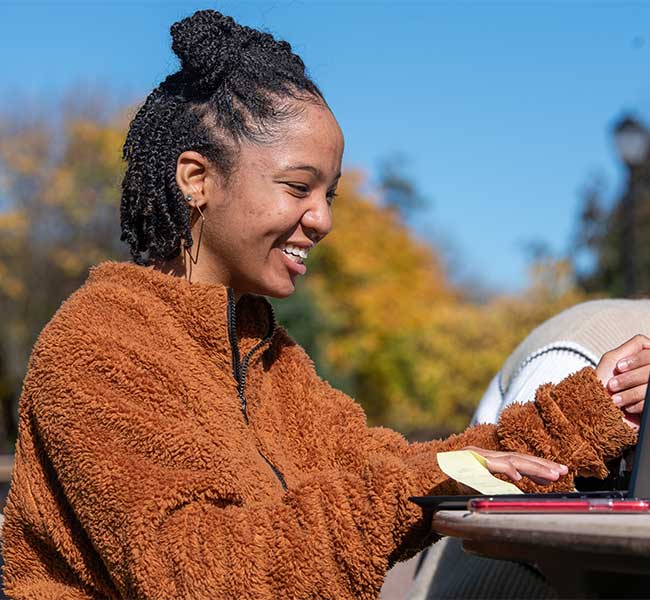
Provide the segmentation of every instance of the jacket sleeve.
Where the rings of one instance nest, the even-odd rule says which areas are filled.
[[[623,422],[621,410],[615,406],[600,382],[593,368],[587,367],[567,377],[557,385],[545,384],[537,390],[534,402],[512,405],[505,409],[496,425],[480,424],[442,440],[409,444],[398,432],[380,427],[367,427],[360,407],[350,398],[317,378],[314,370],[304,369],[305,386],[311,390],[313,399],[324,398],[326,406],[313,405],[317,415],[329,415],[329,421],[321,425],[336,441],[341,462],[346,466],[362,465],[365,457],[386,453],[398,456],[412,469],[420,488],[411,494],[459,494],[458,486],[440,471],[435,460],[435,453],[474,446],[491,450],[508,451],[534,455],[566,464],[570,473],[548,486],[541,486],[526,478],[516,484],[526,492],[566,491],[574,488],[574,476],[590,476],[603,478],[608,475],[607,463],[636,443],[636,433]],[[333,404],[337,407],[333,410],[327,410]]]
[[[572,485],[574,476],[589,476],[603,478],[608,475],[607,463],[621,455],[623,451],[636,443],[637,433],[623,422],[621,410],[614,405],[598,378],[593,368],[586,367],[556,385],[546,384],[537,389],[534,403],[513,404],[502,413],[497,428],[498,445],[504,450],[538,455],[566,464],[570,470],[566,478]]]
[[[323,434],[322,444],[329,445],[338,467],[344,472],[365,478],[369,466],[385,465],[380,477],[373,475],[373,497],[381,501],[382,511],[370,502],[357,506],[357,528],[361,535],[372,532],[367,547],[371,547],[372,540],[389,540],[390,544],[378,550],[377,554],[392,562],[409,556],[432,540],[425,536],[426,528],[421,510],[408,500],[408,496],[434,494],[459,494],[458,484],[439,470],[435,453],[474,446],[492,450],[513,451],[540,456],[566,464],[569,468],[569,474],[549,486],[540,486],[526,477],[517,485],[527,492],[574,489],[573,479],[576,474],[603,477],[607,475],[606,463],[635,442],[635,434],[623,421],[621,411],[613,404],[591,368],[584,369],[555,386],[549,384],[541,387],[535,402],[509,407],[497,425],[477,425],[447,439],[410,444],[397,432],[382,427],[368,427],[362,409],[351,398],[319,379],[308,358],[304,354],[301,379],[292,378],[293,385],[305,389],[305,411],[310,410]]]
[[[547,486],[542,486],[525,477],[516,485],[528,493],[573,490],[575,476],[605,478],[609,473],[607,464],[637,442],[636,432],[624,423],[621,410],[614,405],[592,367],[587,367],[567,377],[557,385],[544,384],[536,392],[534,402],[511,405],[503,411],[496,426],[480,425],[469,428],[462,434],[448,438],[443,445],[448,449],[459,449],[470,445],[492,450],[515,452],[542,457],[567,465],[570,470],[567,475]],[[403,451],[408,455],[427,453],[428,443],[410,445]],[[444,479],[437,489],[437,493],[455,493],[455,483]],[[431,451],[442,451],[435,442]]]

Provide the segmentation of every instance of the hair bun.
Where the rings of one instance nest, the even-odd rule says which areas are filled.
[[[237,24],[232,18],[213,10],[201,10],[171,26],[172,48],[180,60],[181,69],[200,79],[207,76],[213,79],[222,77],[236,65],[241,55],[241,50],[249,41],[254,30]]]

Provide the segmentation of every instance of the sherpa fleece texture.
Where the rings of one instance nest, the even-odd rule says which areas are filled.
[[[311,361],[280,327],[250,363],[246,382],[247,423],[238,398],[227,329],[227,290],[219,286],[195,284],[132,264],[106,263],[93,270],[87,283],[63,305],[39,338],[32,355],[20,405],[19,441],[4,527],[5,591],[13,599],[260,599],[376,599],[388,566],[433,540],[419,508],[408,501],[408,496],[459,491],[437,468],[436,452],[474,446],[531,452],[567,463],[572,471],[552,488],[570,489],[574,474],[605,476],[607,462],[636,440],[589,368],[554,386],[541,387],[536,403],[508,408],[497,426],[481,425],[448,439],[409,445],[397,432],[368,426],[360,405],[319,378]],[[266,299],[244,295],[236,307],[241,357],[270,329]],[[272,463],[286,479],[286,491],[268,463]],[[520,487],[532,491],[538,488],[526,479]]]

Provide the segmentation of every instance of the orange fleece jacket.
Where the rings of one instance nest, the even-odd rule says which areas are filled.
[[[570,488],[574,474],[606,476],[606,462],[636,441],[591,370],[584,370],[556,386],[541,387],[535,404],[513,406],[505,412],[498,426],[481,425],[443,441],[409,444],[393,430],[367,427],[361,406],[320,379],[305,352],[280,328],[274,328],[266,299],[245,295],[236,306],[236,329],[228,331],[229,292],[221,286],[194,284],[134,264],[106,263],[93,270],[87,283],[63,305],[39,338],[32,355],[20,405],[19,436],[13,480],[5,513],[4,548],[6,593],[14,599],[167,598],[210,599],[375,599],[389,565],[433,541],[419,508],[408,501],[410,495],[458,492],[437,466],[435,453],[471,445],[531,452],[567,463],[572,472],[553,487]],[[522,488],[534,490],[532,482],[524,480]]]

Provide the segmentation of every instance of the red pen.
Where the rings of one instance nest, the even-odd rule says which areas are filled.
[[[468,510],[473,512],[490,513],[646,513],[650,512],[650,501],[637,499],[580,498],[554,499],[540,499],[504,500],[475,498],[468,501]]]

